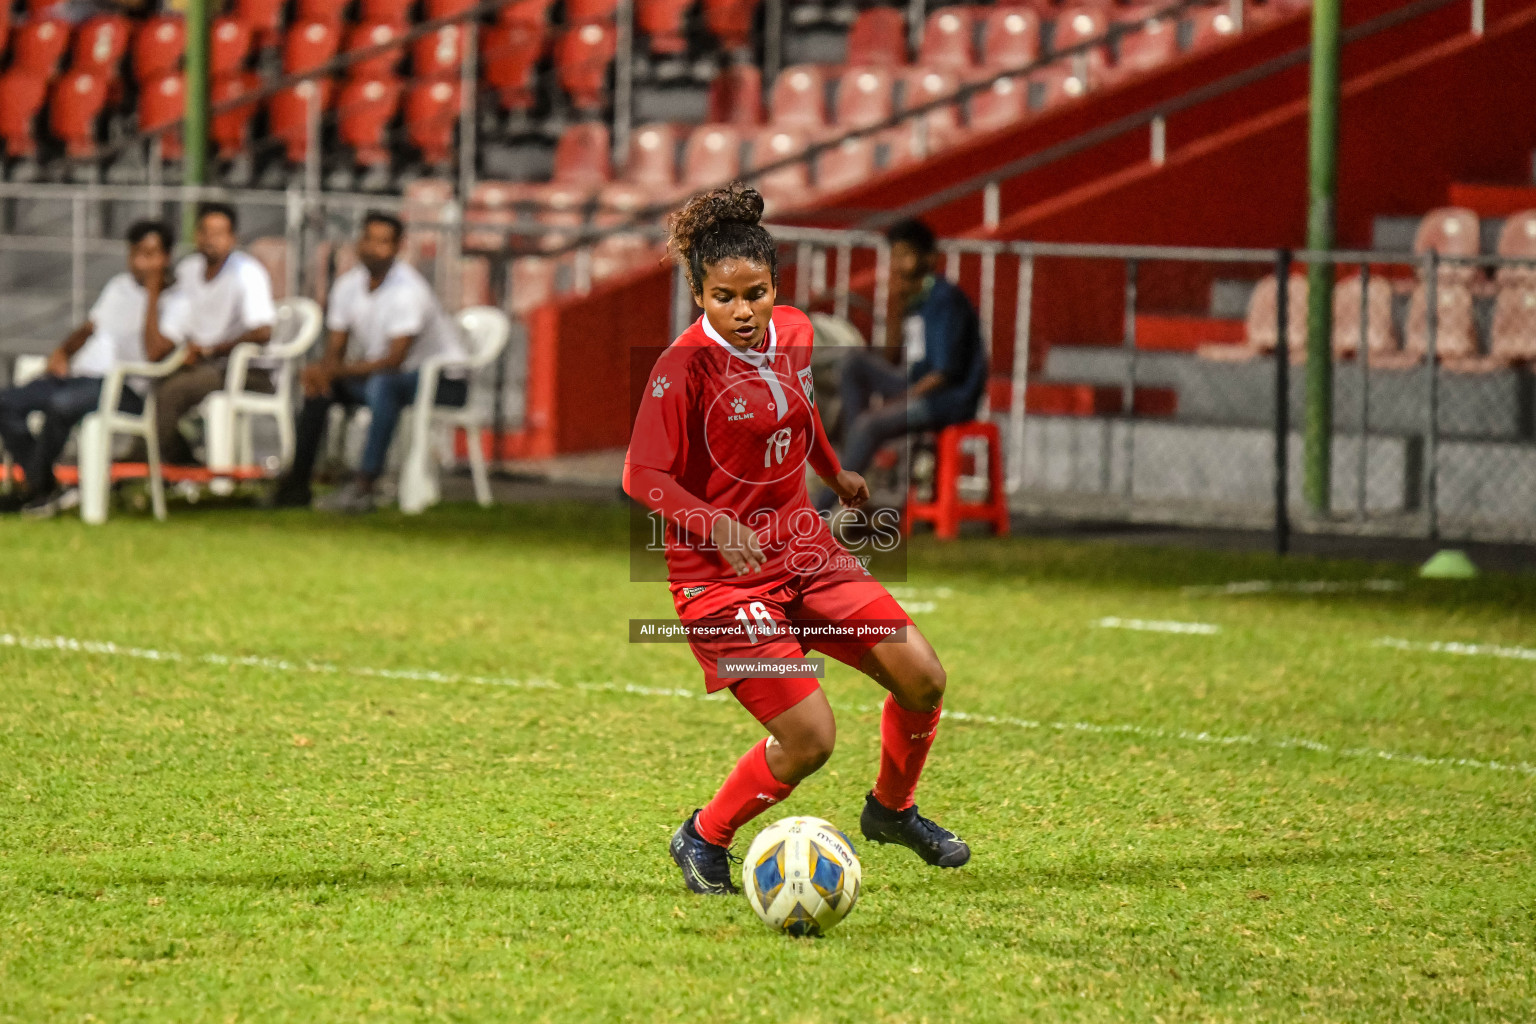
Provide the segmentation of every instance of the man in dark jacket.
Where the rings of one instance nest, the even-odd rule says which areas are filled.
[[[862,474],[883,444],[904,434],[936,429],[974,419],[987,375],[987,357],[981,341],[977,314],[966,295],[955,285],[935,273],[936,243],[932,230],[920,220],[906,220],[893,225],[886,234],[890,247],[892,309],[901,311],[901,351],[899,363],[887,358],[878,347],[851,351],[841,369],[840,390],[845,428],[841,460],[845,468]],[[837,498],[827,490],[818,499],[818,509],[831,509]],[[883,402],[876,410],[869,407],[873,396],[881,395]]]

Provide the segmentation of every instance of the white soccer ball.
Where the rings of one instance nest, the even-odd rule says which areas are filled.
[[[791,817],[769,824],[752,842],[743,865],[743,888],[753,909],[769,927],[797,936],[825,935],[853,909],[861,889],[861,865],[849,837],[826,820],[812,817]]]

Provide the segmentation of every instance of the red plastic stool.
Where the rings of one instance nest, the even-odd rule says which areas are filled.
[[[932,501],[920,502],[915,485],[909,488],[906,516],[903,521],[904,531],[909,532],[913,523],[919,521],[932,522],[938,539],[953,539],[958,536],[960,523],[966,519],[990,522],[997,537],[1009,534],[1009,512],[1003,474],[1000,433],[995,423],[977,421],[945,427],[937,434],[935,475]],[[986,457],[989,482],[989,498],[980,502],[962,502],[958,493],[963,459],[962,443],[973,438],[984,438],[987,446]]]

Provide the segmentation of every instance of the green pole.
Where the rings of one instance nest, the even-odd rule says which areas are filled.
[[[1334,248],[1339,118],[1341,0],[1313,0],[1309,135],[1309,193],[1307,247],[1318,252]],[[1331,471],[1332,407],[1332,364],[1331,341],[1334,266],[1314,261],[1308,265],[1308,304],[1305,426],[1305,496],[1313,511],[1328,512]]]
[[[186,15],[184,157],[183,181],[186,185],[199,186],[206,182],[206,170],[209,102],[209,51],[210,33],[208,0],[187,0]],[[195,203],[183,204],[183,238],[190,239],[195,225]]]

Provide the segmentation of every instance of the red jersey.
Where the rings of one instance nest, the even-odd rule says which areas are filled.
[[[661,354],[647,379],[627,456],[627,466],[656,468],[674,478],[684,490],[757,531],[767,560],[757,578],[838,571],[861,577],[868,576],[835,540],[807,497],[806,464],[818,426],[811,367],[814,332],[807,315],[792,307],[778,306],[773,310],[766,342],[744,352],[720,336],[702,316]],[[709,540],[709,523],[691,524],[687,532],[666,521],[666,557],[671,581],[735,579],[735,573]]]

